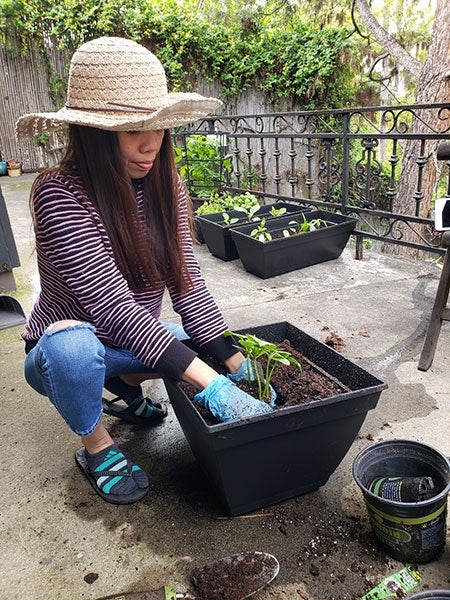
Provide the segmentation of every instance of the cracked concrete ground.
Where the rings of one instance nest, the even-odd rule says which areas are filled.
[[[194,459],[171,407],[166,423],[152,430],[140,430],[107,418],[108,427],[125,452],[151,475],[152,494],[142,502],[125,508],[106,504],[97,496],[76,467],[73,456],[80,444],[77,438],[69,432],[50,403],[28,387],[22,373],[24,353],[20,326],[0,331],[0,386],[2,394],[0,460],[1,599],[60,600],[81,598],[89,600],[121,592],[153,589],[169,583],[181,592],[193,590],[189,577],[192,568],[212,559],[249,549],[271,552],[280,560],[280,572],[274,583],[254,596],[259,600],[298,598],[313,600],[355,600],[384,577],[403,566],[373,547],[365,505],[350,472],[355,455],[374,441],[399,438],[421,441],[450,456],[450,322],[443,325],[433,364],[427,372],[418,371],[417,365],[441,269],[435,262],[417,262],[365,250],[363,261],[354,260],[354,250],[350,244],[339,259],[263,281],[245,272],[239,260],[226,263],[211,256],[205,246],[197,247],[205,278],[232,329],[286,320],[322,341],[333,331],[345,341],[344,355],[389,384],[374,410],[370,411],[349,452],[325,486],[315,492],[236,518],[228,518]],[[18,289],[13,294],[29,313],[38,287],[27,198],[34,175],[28,174],[16,179],[0,178],[21,261],[14,273]],[[420,567],[423,589],[450,588],[450,549],[447,530],[447,546],[439,559]],[[169,403],[164,387],[156,381],[145,390],[154,399]],[[324,528],[335,540],[333,549],[315,551]],[[174,318],[169,303],[164,306],[163,318]]]

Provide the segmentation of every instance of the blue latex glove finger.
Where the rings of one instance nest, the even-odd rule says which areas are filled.
[[[235,373],[227,373],[227,378],[236,383],[245,380],[250,381],[255,381],[256,377],[253,363],[251,359],[247,358],[241,364],[239,370]],[[273,387],[269,384],[270,396],[270,406],[274,408],[277,395]]]
[[[227,376],[231,381],[236,382],[240,381],[245,380],[253,381],[255,379],[255,375],[254,368],[252,360],[247,358],[241,364],[239,370],[235,373],[228,373]]]
[[[210,411],[212,415],[224,422],[240,419],[269,412],[272,410],[268,404],[254,398],[240,389],[224,375],[220,375],[203,390],[194,396],[194,400]]]

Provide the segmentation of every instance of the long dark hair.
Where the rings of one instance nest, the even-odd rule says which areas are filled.
[[[164,280],[171,279],[180,293],[187,291],[191,284],[184,258],[178,224],[179,217],[178,200],[178,182],[171,136],[169,130],[165,131],[161,148],[148,175],[143,178],[144,198],[144,223],[140,217],[136,201],[136,193],[120,154],[117,133],[89,127],[70,125],[68,144],[59,168],[61,173],[70,173],[75,168],[79,171],[88,194],[98,211],[109,236],[118,267],[133,289],[143,289],[147,283],[157,286]]]

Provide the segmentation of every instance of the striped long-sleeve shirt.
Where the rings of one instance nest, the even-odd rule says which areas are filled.
[[[226,326],[222,315],[207,288],[194,253],[189,229],[186,197],[183,185],[179,182],[178,197],[183,250],[193,286],[188,292],[182,295],[176,292],[172,281],[167,281],[158,286],[136,291],[131,290],[115,262],[110,241],[97,211],[89,199],[80,179],[75,176],[55,174],[39,183],[35,190],[33,200],[37,257],[41,289],[29,319],[23,336],[28,342],[38,340],[50,324],[59,320],[72,319],[88,322],[95,326],[98,338],[104,343],[129,350],[146,365],[167,376],[179,379],[195,356],[194,352],[176,339],[160,324],[159,319],[165,288],[169,292],[174,310],[181,316],[183,327],[192,340],[221,362],[236,352],[229,339],[223,336]],[[143,189],[138,183],[136,200],[140,208],[143,201]]]

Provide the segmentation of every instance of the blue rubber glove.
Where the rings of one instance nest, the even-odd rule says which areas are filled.
[[[247,358],[242,363],[239,369],[236,373],[227,373],[227,378],[236,383],[244,380],[252,382],[256,379],[253,362],[251,359]],[[274,408],[277,395],[273,387],[269,384],[270,394],[270,406]],[[260,370],[261,368],[260,364],[259,366]]]
[[[240,419],[269,412],[272,410],[267,403],[257,400],[240,389],[224,375],[220,375],[203,390],[194,396],[194,400],[211,412],[213,416],[224,422]]]

